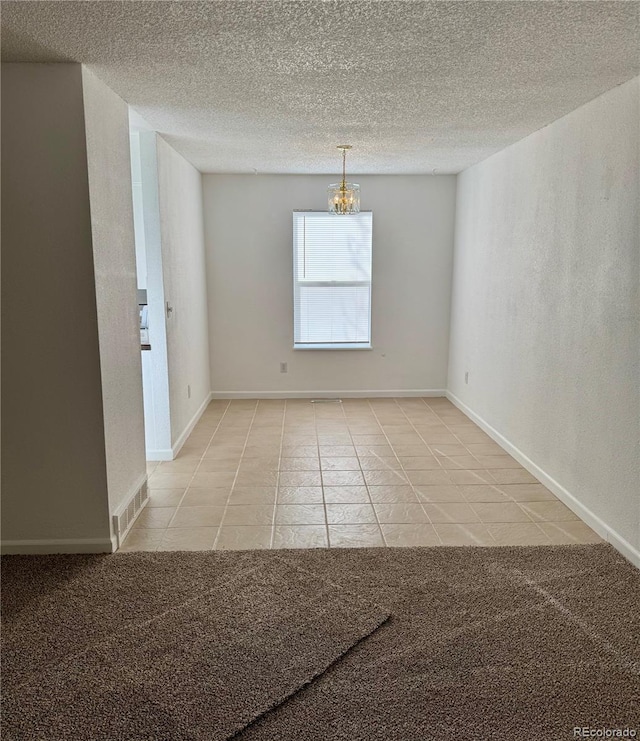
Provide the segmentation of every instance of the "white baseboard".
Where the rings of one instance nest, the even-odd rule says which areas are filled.
[[[640,551],[630,543],[588,508],[581,503],[579,499],[548,474],[481,417],[474,412],[452,393],[447,391],[446,396],[452,403],[462,411],[488,435],[554,494],[599,535],[609,543],[634,565],[640,568]]]
[[[101,539],[65,539],[43,540],[11,540],[2,542],[0,548],[2,555],[31,554],[49,554],[102,553],[113,553],[116,549],[116,543],[114,539],[105,538]]]
[[[148,502],[147,479],[146,472],[136,483],[128,494],[112,514],[112,536],[115,540],[116,545],[116,549],[120,547],[124,539],[130,530],[133,524],[141,512]]]
[[[165,461],[170,461],[174,459],[174,454],[172,449],[166,449],[162,450],[146,450],[146,459],[148,462]]]
[[[382,398],[405,397],[443,397],[447,394],[445,389],[404,389],[402,390],[351,390],[317,391],[312,390],[304,391],[215,391],[211,393],[211,399],[268,399],[323,398]]]
[[[201,405],[196,412],[179,437],[176,442],[172,447],[172,458],[167,460],[174,460],[181,449],[209,404],[213,397],[212,393],[209,393],[205,398]]]

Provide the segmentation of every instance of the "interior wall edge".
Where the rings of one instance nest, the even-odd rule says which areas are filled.
[[[2,365],[2,479],[3,493],[2,544],[6,549],[25,549],[55,539],[88,539],[104,552],[110,533],[98,314],[81,65],[77,64],[2,63]]]
[[[627,541],[611,526],[585,506],[576,495],[568,490],[506,438],[488,422],[465,404],[451,392],[447,390],[446,397],[509,454],[556,496],[598,534],[610,544],[636,567],[640,568],[640,550]]]
[[[145,473],[145,442],[139,320],[137,308],[135,247],[128,108],[126,102],[83,64],[81,80],[93,255],[107,474],[108,499],[110,515],[116,513]]]
[[[206,257],[204,230],[205,224],[201,173],[178,152],[161,135],[155,137],[160,228],[160,242],[165,302],[173,308],[166,320],[166,337],[169,397],[170,442],[159,447],[163,449],[172,448],[175,454],[183,445],[185,432],[203,404],[208,403],[211,388]]]

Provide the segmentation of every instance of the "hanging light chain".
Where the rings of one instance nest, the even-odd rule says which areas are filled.
[[[346,148],[342,147],[343,163],[343,169],[342,186],[343,190],[346,190]]]
[[[348,183],[346,179],[346,151],[351,149],[351,145],[339,145],[336,147],[342,151],[342,181],[329,187],[329,211],[338,214],[347,214],[358,213],[360,209],[359,188],[357,184]]]
[[[343,165],[342,178],[341,189],[346,191],[346,156],[347,150],[351,149],[351,145],[338,145],[338,150],[339,148],[342,152]]]

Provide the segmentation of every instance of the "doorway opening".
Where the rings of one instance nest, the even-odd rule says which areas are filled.
[[[148,128],[134,113],[130,111],[130,132],[131,166],[138,300],[138,309],[140,318],[141,352],[146,454],[147,461],[173,460],[171,440],[166,322],[168,307],[165,300],[158,191],[158,174],[156,144],[156,133]]]

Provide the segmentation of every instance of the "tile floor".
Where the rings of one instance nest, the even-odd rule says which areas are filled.
[[[313,403],[309,400],[217,400],[210,404],[175,461],[149,464],[150,499],[120,550],[187,550],[316,547],[465,545],[529,545],[597,542],[601,539],[549,491],[445,398],[399,398],[395,399],[346,399],[341,403]]]

